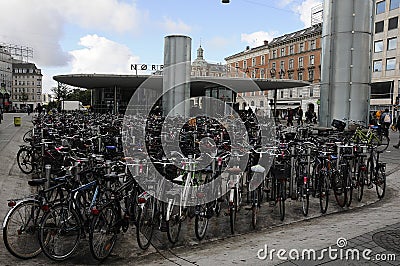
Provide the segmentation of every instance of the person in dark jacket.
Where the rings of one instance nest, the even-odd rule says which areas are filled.
[[[395,127],[396,125],[397,130],[399,133],[399,139],[397,144],[393,145],[394,148],[399,149],[400,143],[400,113],[398,117],[397,116]]]

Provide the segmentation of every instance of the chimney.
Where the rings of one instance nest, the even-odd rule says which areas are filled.
[[[268,45],[268,41],[266,40],[264,40],[264,45],[267,46]]]
[[[246,46],[246,50],[249,50],[250,48],[250,46]]]

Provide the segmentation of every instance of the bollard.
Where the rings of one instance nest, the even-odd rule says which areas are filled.
[[[51,165],[47,164],[45,166],[45,176],[47,180],[46,187],[47,188],[51,187],[50,186],[50,182],[51,170]]]

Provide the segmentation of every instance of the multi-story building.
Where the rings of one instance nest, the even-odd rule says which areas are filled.
[[[13,65],[13,75],[12,92],[11,99],[13,103],[13,107],[20,108],[26,107],[28,104],[32,110],[37,107],[38,103],[42,103],[42,78],[41,69],[38,69],[34,63],[28,63],[14,60]]]
[[[400,5],[400,0],[375,0],[374,17],[373,40],[372,54],[371,103],[370,109],[374,111],[378,109],[388,108],[392,110],[392,107],[398,105],[398,98],[400,95],[400,70],[399,66],[400,58],[400,47],[399,43],[400,39],[399,23]]]
[[[4,47],[0,45],[0,107],[6,109],[8,109],[10,104],[10,98],[12,83],[12,57],[9,51]]]
[[[266,114],[270,109],[269,102],[276,99],[276,107],[283,115],[288,108],[294,108],[300,106],[305,110],[310,109],[317,112],[317,105],[319,97],[319,87],[321,71],[321,44],[322,24],[320,23],[311,27],[275,38],[270,42],[265,41],[263,45],[251,49],[247,46],[245,51],[235,54],[224,59],[227,61],[229,76],[238,77],[280,79],[307,80],[312,84],[306,87],[264,92],[251,92],[240,95],[243,99],[240,103],[241,109],[246,108],[246,101],[252,109],[263,110]]]
[[[191,76],[196,76],[221,77],[225,77],[227,72],[226,69],[226,65],[221,64],[209,63],[204,59],[204,49],[200,46],[197,50],[197,58],[192,62],[191,67]]]

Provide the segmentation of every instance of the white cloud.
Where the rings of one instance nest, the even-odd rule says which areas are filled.
[[[311,8],[312,8],[322,3],[322,0],[304,0],[306,1],[302,1],[302,3],[293,7],[293,10],[300,16],[300,20],[303,22],[305,27],[310,27],[311,25]]]
[[[85,48],[69,52],[73,56],[71,73],[100,73],[123,74],[132,74],[130,68],[130,64],[139,63],[139,56],[134,56],[128,47],[110,40],[104,37],[100,37],[96,35],[88,35],[81,38],[79,44]]]
[[[271,32],[257,31],[259,32],[254,32],[250,34],[244,34],[246,33],[241,34],[241,41],[247,43],[249,46],[254,47],[260,46],[263,45],[265,40],[267,41],[271,41],[276,35],[277,37],[278,32],[273,31]]]
[[[44,66],[62,66],[68,64],[70,57],[60,44],[64,33],[64,25],[68,23],[79,27],[93,30],[99,29],[111,32],[124,33],[129,32],[133,33],[139,31],[141,23],[147,18],[147,13],[138,10],[133,0],[129,2],[123,2],[119,0],[79,0],[81,1],[71,0],[56,1],[52,0],[14,0],[10,1],[2,1],[1,5],[0,28],[0,41],[13,44],[28,46],[34,48],[34,62]]]
[[[163,20],[162,25],[161,27],[165,30],[167,34],[189,34],[192,30],[192,29],[189,25],[185,24],[182,20],[174,21],[168,17],[164,17]]]

